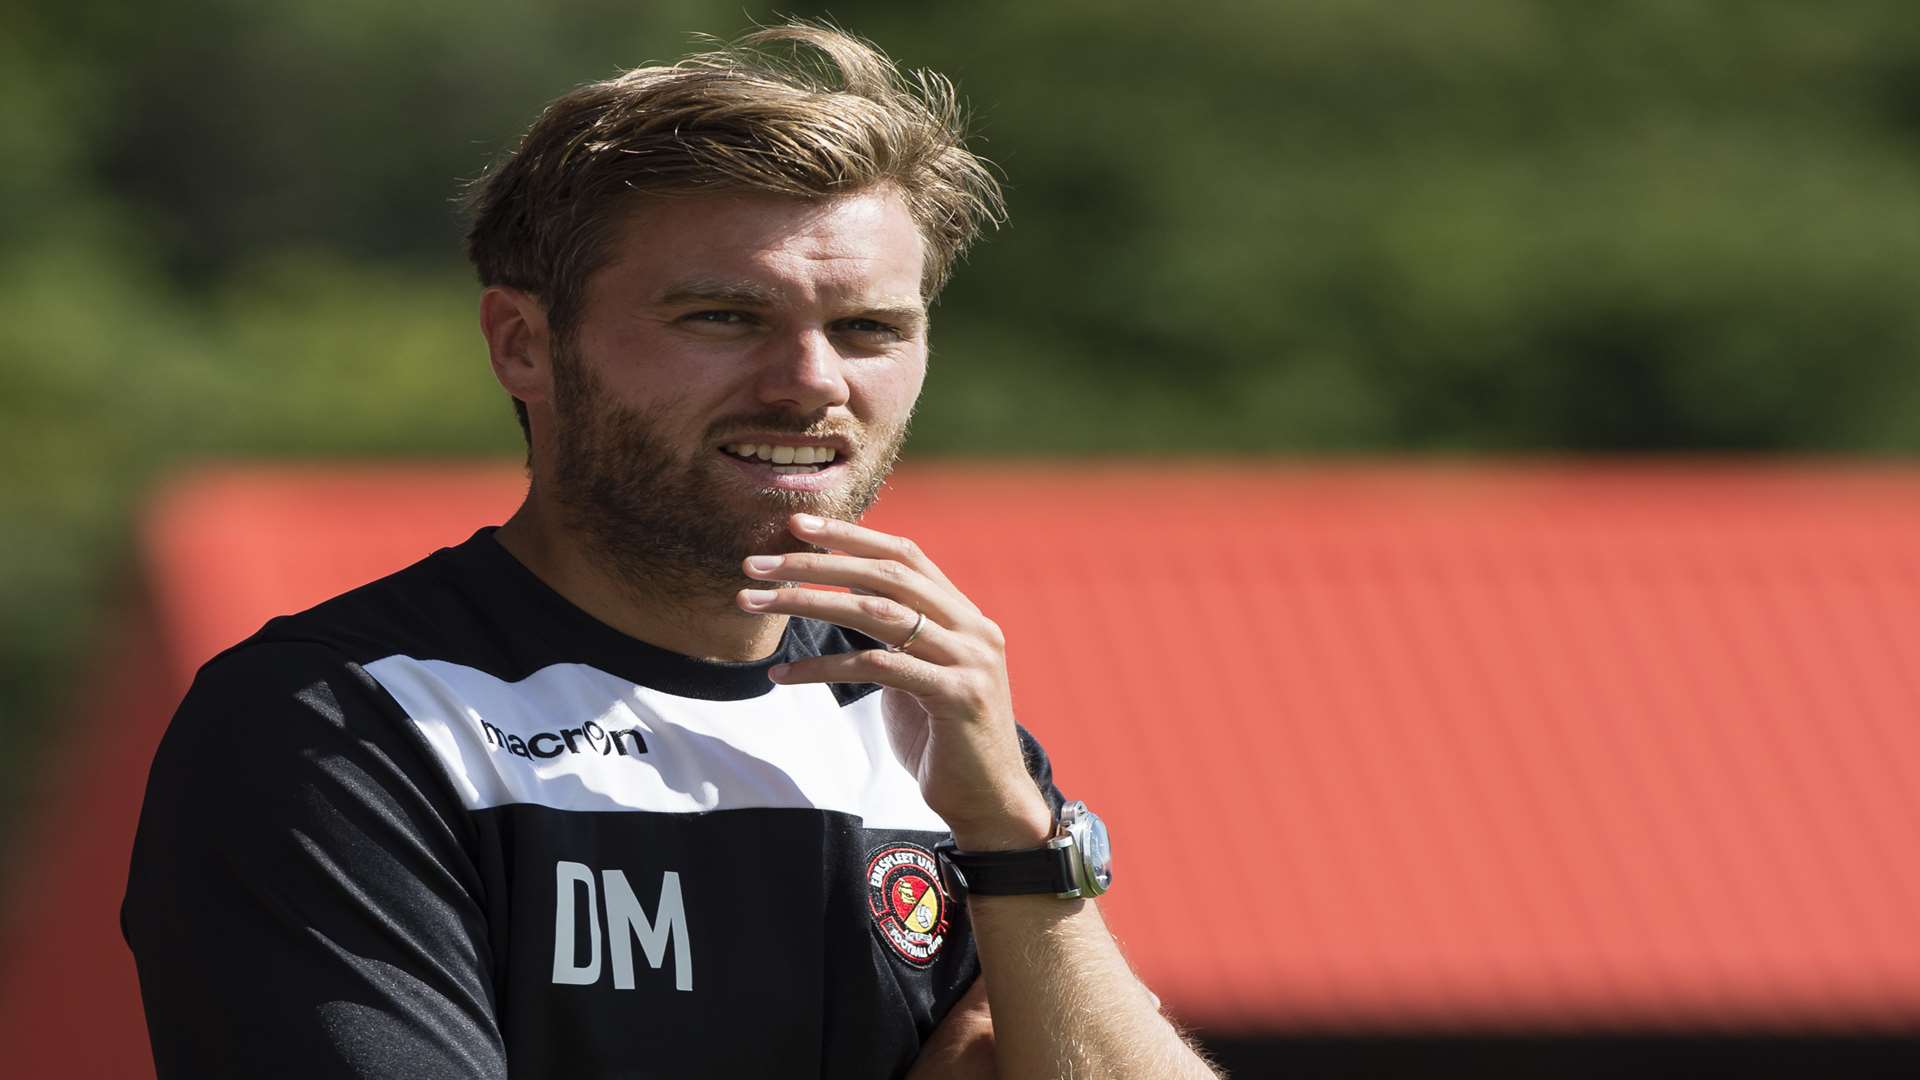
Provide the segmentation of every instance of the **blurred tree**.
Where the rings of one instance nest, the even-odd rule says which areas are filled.
[[[403,5],[357,0],[267,6],[238,0],[170,0],[168,22],[189,29],[154,49],[152,11],[88,0],[78,17],[120,104],[95,160],[104,183],[163,223],[169,267],[196,281],[232,272],[235,266],[291,248],[320,248],[341,257],[440,268],[458,262],[458,222],[449,210],[460,179],[476,176],[548,100],[574,84],[607,75],[650,57],[687,52],[690,29],[721,22],[730,30],[760,6],[693,2],[637,5],[591,0],[546,5],[430,0]]]

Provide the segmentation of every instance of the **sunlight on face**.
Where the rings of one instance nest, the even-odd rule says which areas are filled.
[[[554,352],[553,461],[541,478],[600,560],[629,581],[656,583],[671,572],[730,589],[741,582],[740,560],[748,554],[801,549],[784,527],[788,514],[804,511],[853,521],[871,505],[897,457],[926,369],[926,318],[919,294],[922,241],[903,203],[892,192],[873,192],[820,203],[755,195],[660,201],[636,213],[618,234],[614,259],[593,277],[580,326]],[[794,464],[793,444],[830,443],[837,449],[831,462]],[[774,458],[755,458],[754,446],[773,450]]]

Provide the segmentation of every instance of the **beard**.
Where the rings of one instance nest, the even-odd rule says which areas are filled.
[[[636,595],[655,601],[689,601],[767,582],[746,578],[740,565],[746,556],[822,550],[792,535],[786,524],[796,512],[854,522],[876,501],[905,440],[910,415],[896,427],[862,438],[859,430],[774,411],[717,419],[694,447],[677,445],[664,434],[675,401],[648,411],[613,404],[600,381],[570,349],[557,349],[554,358],[555,461],[551,476],[554,500],[566,525],[583,540],[589,557]],[[846,439],[851,451],[841,466],[852,473],[833,491],[812,492],[771,489],[742,492],[732,465],[717,458],[725,436],[744,431]]]

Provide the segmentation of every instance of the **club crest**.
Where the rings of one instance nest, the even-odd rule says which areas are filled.
[[[930,851],[911,844],[894,844],[880,849],[870,857],[866,879],[870,912],[881,937],[899,957],[917,968],[932,964],[946,941],[948,899],[941,886],[937,862]]]

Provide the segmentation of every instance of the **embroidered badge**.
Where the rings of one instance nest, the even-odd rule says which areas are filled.
[[[937,862],[930,851],[911,844],[894,844],[880,849],[871,856],[867,870],[869,910],[882,937],[897,955],[914,967],[926,967],[934,961],[946,940],[948,899],[941,886]]]

